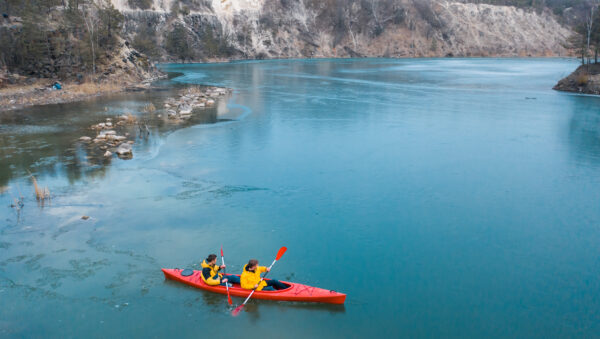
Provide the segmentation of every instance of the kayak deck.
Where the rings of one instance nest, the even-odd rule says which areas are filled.
[[[272,291],[256,291],[251,298],[270,300],[308,302],[315,302],[335,304],[343,304],[347,295],[334,291],[290,282],[280,281],[290,287],[285,289]],[[169,269],[163,268],[162,271],[167,279],[175,280],[194,287],[213,292],[223,294],[227,294],[227,290],[225,286],[218,285],[214,286],[209,285],[204,282],[201,277],[201,271],[194,270],[192,275],[186,276],[181,275],[182,269]],[[252,290],[243,289],[236,284],[229,288],[229,293],[233,296],[242,297],[246,297],[250,294]]]

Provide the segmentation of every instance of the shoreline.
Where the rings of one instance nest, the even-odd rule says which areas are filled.
[[[109,81],[100,83],[90,82],[79,83],[75,81],[69,81],[61,83],[62,89],[56,90],[51,87],[54,82],[52,79],[35,79],[31,84],[16,84],[0,89],[0,112],[12,111],[37,106],[77,102],[106,95],[132,91],[137,91],[146,90],[151,87],[152,83],[158,80],[166,78],[166,74],[161,74],[141,80],[140,82],[113,82]]]
[[[223,64],[241,62],[272,61],[284,61],[307,60],[351,60],[374,59],[404,60],[413,59],[421,59],[425,60],[430,59],[578,59],[578,56],[574,55],[570,55],[560,56],[556,55],[550,56],[541,55],[529,56],[520,56],[516,55],[510,56],[504,56],[500,55],[498,56],[418,56],[396,57],[371,56],[361,57],[337,57],[333,56],[327,57],[316,57],[304,58],[300,57],[280,58],[250,59],[212,59],[204,61],[200,60],[194,61],[157,61],[155,65],[163,65],[167,64],[171,65],[176,64],[180,64],[184,65],[191,64]]]
[[[572,56],[471,56],[450,57],[441,56],[437,57],[369,57],[347,58],[330,57],[296,58],[245,59],[214,59],[206,61],[178,62],[170,62],[156,63],[161,73],[145,78],[138,82],[127,81],[119,82],[105,82],[101,83],[87,82],[79,83],[75,81],[69,81],[62,83],[62,90],[51,90],[53,79],[34,79],[30,78],[23,81],[30,83],[13,84],[0,89],[0,112],[12,111],[37,106],[78,102],[107,95],[132,91],[143,91],[149,89],[154,81],[169,78],[168,74],[158,65],[223,64],[245,62],[270,61],[323,60],[346,60],[379,59],[385,60],[420,59],[424,60],[433,59],[577,59]]]

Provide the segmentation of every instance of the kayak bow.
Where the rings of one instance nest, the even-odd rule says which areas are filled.
[[[282,283],[291,286],[283,290],[267,291],[256,291],[252,298],[270,300],[306,302],[315,302],[335,304],[344,304],[346,295],[338,292],[319,288],[291,282],[281,281]],[[186,276],[181,275],[182,269],[170,269],[162,268],[165,278],[173,280],[201,289],[216,293],[227,294],[227,290],[225,286],[218,285],[214,286],[209,285],[204,282],[201,277],[201,271],[194,270],[192,275]],[[242,289],[239,285],[236,284],[229,288],[229,292],[232,296],[243,297],[248,297],[253,290]]]

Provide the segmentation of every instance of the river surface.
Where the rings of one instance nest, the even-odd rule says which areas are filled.
[[[600,334],[600,98],[556,92],[550,88],[577,66],[577,59],[365,59],[361,60],[297,60],[175,65],[162,65],[165,70],[183,74],[163,83],[163,90],[104,98],[80,103],[41,107],[0,114],[0,337],[201,337],[263,337],[267,338],[344,337],[588,337]],[[281,245],[289,249],[273,270],[272,277],[345,292],[348,296],[344,306],[262,301],[251,301],[239,318],[232,318],[225,297],[164,280],[160,267],[197,268],[207,253],[218,253],[222,244],[230,272],[237,272],[250,257],[269,265]],[[164,115],[162,102],[173,90],[188,83],[232,87],[233,94],[181,126],[150,122],[150,137],[136,137],[133,160],[98,160],[76,141],[90,125],[129,111],[144,120],[143,106],[152,101]],[[28,171],[52,192],[51,202],[37,204]],[[19,210],[9,205],[22,194],[25,205]]]

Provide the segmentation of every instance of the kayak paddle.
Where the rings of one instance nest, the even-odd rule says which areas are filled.
[[[228,301],[229,305],[232,305],[233,303],[230,295],[228,286],[229,282],[229,280],[228,278],[228,282],[225,283],[227,291]],[[224,260],[223,249],[221,246],[221,251],[222,265],[225,265]],[[224,267],[224,272],[225,274],[226,270]]]
[[[270,270],[276,262],[277,261],[281,258],[286,251],[288,249],[285,247],[281,247],[278,252],[276,258],[269,267],[267,272],[263,276],[258,284],[259,287],[260,285],[270,271]],[[233,310],[232,313],[233,316],[237,316],[251,297],[256,290],[256,288],[254,288],[250,294],[241,305],[240,305]]]

